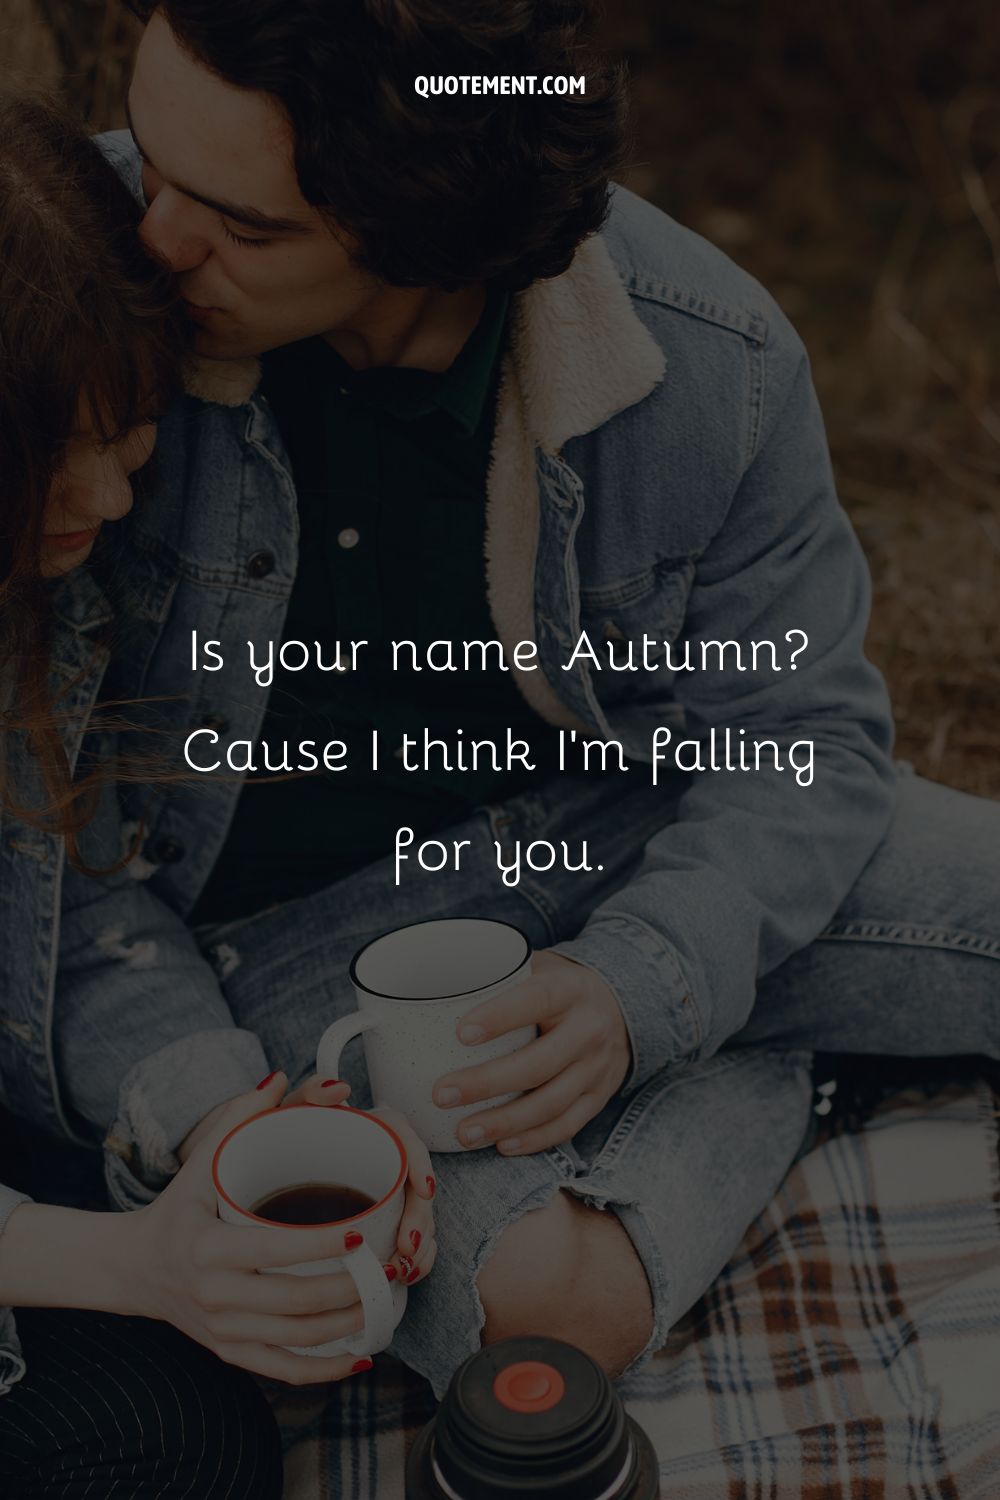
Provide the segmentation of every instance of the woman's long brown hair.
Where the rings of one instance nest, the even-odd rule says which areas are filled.
[[[52,621],[48,587],[42,577],[42,539],[46,506],[82,396],[93,415],[99,441],[112,443],[156,414],[179,387],[184,345],[183,323],[167,272],[145,256],[136,232],[141,209],[87,134],[47,100],[0,95],[0,670],[3,674],[4,729],[0,759],[0,806],[15,817],[65,837],[69,859],[84,870],[76,839],[92,815],[97,790],[116,772],[100,766],[74,781],[64,744],[65,721],[50,685]],[[10,748],[19,737],[38,764],[45,793],[42,806],[25,806],[12,779]]]

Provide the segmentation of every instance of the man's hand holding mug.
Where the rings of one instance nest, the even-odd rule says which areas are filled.
[[[339,1074],[341,1050],[354,1036],[363,1035],[367,1070],[376,1102],[397,1107],[432,1151],[457,1151],[493,1145],[507,1155],[529,1154],[568,1140],[597,1114],[620,1087],[631,1065],[630,1039],[616,995],[603,978],[590,968],[550,951],[533,955],[528,937],[512,924],[483,918],[433,919],[386,933],[361,949],[350,966],[359,1008],[329,1026],[318,1044],[317,1068],[330,1077]]]
[[[504,1057],[447,1073],[435,1082],[433,1098],[440,1108],[455,1108],[509,1094],[520,1096],[507,1103],[466,1116],[456,1134],[465,1147],[476,1149],[493,1144],[504,1155],[531,1154],[568,1141],[602,1109],[621,1086],[631,1065],[630,1041],[616,995],[599,974],[559,954],[544,951],[534,956],[531,977],[476,1006],[460,1019],[456,1032],[461,1042],[472,1049],[527,1026],[537,1027],[537,1038]]]

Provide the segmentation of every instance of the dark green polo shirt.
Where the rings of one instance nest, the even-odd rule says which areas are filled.
[[[527,706],[508,673],[495,666],[484,672],[391,671],[390,640],[415,640],[421,656],[432,641],[490,640],[496,636],[487,603],[484,552],[486,483],[509,298],[492,293],[479,323],[449,370],[441,374],[392,367],[356,372],[322,339],[307,340],[265,356],[264,388],[290,455],[299,501],[300,557],[283,639],[328,643],[367,639],[356,672],[306,671],[276,675],[261,736],[270,743],[342,740],[348,745],[348,769],[245,784],[226,843],[193,920],[226,921],[313,891],[392,851],[396,828],[406,825],[425,838],[457,821],[481,802],[522,787],[532,774],[491,770],[406,772],[393,752],[404,733],[489,738],[504,744],[508,726],[530,742],[542,776],[551,768],[555,737]],[[372,728],[379,730],[381,754],[377,775],[370,770]]]

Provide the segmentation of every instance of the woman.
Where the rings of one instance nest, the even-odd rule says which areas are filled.
[[[295,1233],[220,1224],[208,1169],[214,1145],[237,1120],[283,1102],[288,1080],[278,1071],[215,1113],[186,1145],[185,1163],[166,1192],[138,1212],[122,1215],[32,1202],[21,1187],[32,1186],[32,1152],[13,1164],[19,1187],[0,1187],[0,1491],[8,1498],[95,1493],[103,1497],[269,1497],[281,1494],[280,1452],[275,1424],[247,1370],[295,1383],[343,1378],[371,1362],[292,1355],[284,1345],[315,1345],[360,1327],[353,1287],[345,1276],[311,1278],[305,1302],[302,1278],[256,1272],[302,1258]],[[133,507],[132,480],[154,451],[156,414],[181,383],[186,333],[166,274],[144,256],[136,236],[137,206],[99,150],[52,107],[36,100],[0,99],[0,641],[4,722],[0,809],[25,830],[65,840],[69,862],[83,868],[77,840],[102,789],[130,772],[124,763],[73,760],[86,726],[73,719],[73,680],[50,678],[53,634],[72,625],[81,675],[101,669],[101,644],[66,616],[63,578],[81,567],[113,568],[113,545],[106,530]],[[339,1104],[349,1087],[313,1079],[289,1097]],[[411,1191],[400,1245],[420,1226],[430,1251],[429,1212]],[[24,1063],[9,1053],[7,1027],[0,1042],[0,1081]],[[416,1141],[409,1142],[414,1171],[424,1184],[430,1164]],[[331,1229],[325,1254],[340,1253],[343,1236]],[[386,1275],[403,1274],[401,1254]]]

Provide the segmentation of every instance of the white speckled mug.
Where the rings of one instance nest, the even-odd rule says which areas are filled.
[[[319,1040],[316,1069],[323,1077],[339,1077],[341,1052],[350,1039],[364,1032],[365,1056],[374,1102],[400,1111],[429,1149],[436,1151],[463,1151],[454,1133],[464,1118],[516,1096],[510,1095],[447,1110],[433,1103],[432,1086],[444,1074],[507,1055],[537,1036],[535,1026],[523,1027],[473,1048],[459,1042],[455,1028],[460,1018],[485,999],[528,978],[531,970],[531,946],[526,936],[512,925],[487,919],[454,918],[428,921],[398,929],[370,942],[355,955],[350,970],[358,1001],[358,1011],[333,1023]]]

